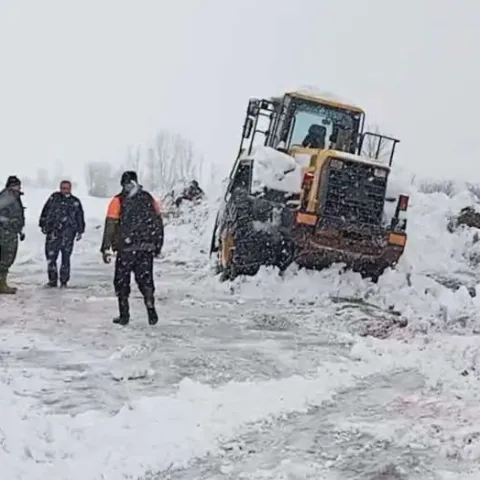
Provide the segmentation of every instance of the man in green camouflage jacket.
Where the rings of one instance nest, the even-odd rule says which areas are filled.
[[[15,176],[10,176],[7,181],[5,188],[0,193],[0,294],[15,294],[18,288],[10,287],[7,283],[7,278],[10,268],[16,259],[19,239],[23,241],[25,237],[23,231],[25,224],[24,208],[21,199],[21,181]]]

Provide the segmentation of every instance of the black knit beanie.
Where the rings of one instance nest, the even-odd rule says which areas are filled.
[[[134,171],[126,171],[122,174],[120,184],[121,182],[121,186],[124,186],[132,182],[138,183],[138,177],[136,172]]]
[[[19,178],[17,176],[13,175],[8,177],[5,187],[7,188],[17,186],[21,186],[21,182]]]

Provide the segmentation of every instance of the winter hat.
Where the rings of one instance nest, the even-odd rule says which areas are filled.
[[[8,177],[5,187],[7,188],[17,186],[21,186],[21,182],[19,178],[17,176],[13,175]]]
[[[121,179],[121,186],[124,186],[132,182],[138,183],[138,179],[137,174],[135,171],[126,171],[122,174]]]

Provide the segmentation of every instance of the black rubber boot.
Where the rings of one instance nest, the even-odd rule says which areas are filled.
[[[119,316],[113,319],[113,323],[121,325],[126,325],[128,324],[130,319],[128,298],[119,297],[118,300],[119,312]]]
[[[156,325],[158,322],[158,315],[156,311],[155,307],[149,307],[148,309],[147,307],[148,320],[150,325]]]
[[[145,297],[145,305],[147,310],[148,320],[148,321],[150,325],[154,325],[158,323],[158,315],[155,308],[153,296],[147,296],[149,297]]]

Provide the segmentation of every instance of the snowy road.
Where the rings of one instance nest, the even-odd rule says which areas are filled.
[[[477,464],[480,452],[478,353],[477,318],[478,302],[462,290],[453,293],[421,272],[414,271],[409,284],[404,273],[390,273],[376,287],[352,274],[290,272],[284,281],[268,270],[256,278],[223,285],[210,275],[206,255],[201,253],[209,232],[199,223],[168,226],[164,257],[157,262],[157,291],[160,321],[156,327],[147,326],[142,303],[135,288],[132,302],[133,320],[123,329],[110,323],[117,310],[112,287],[112,266],[102,265],[98,250],[100,231],[92,227],[76,249],[71,290],[51,291],[41,288],[45,280],[42,239],[32,222],[11,280],[22,287],[17,297],[1,298],[0,333],[0,464],[7,469],[4,478],[28,480],[53,479],[273,479],[480,479]]]

